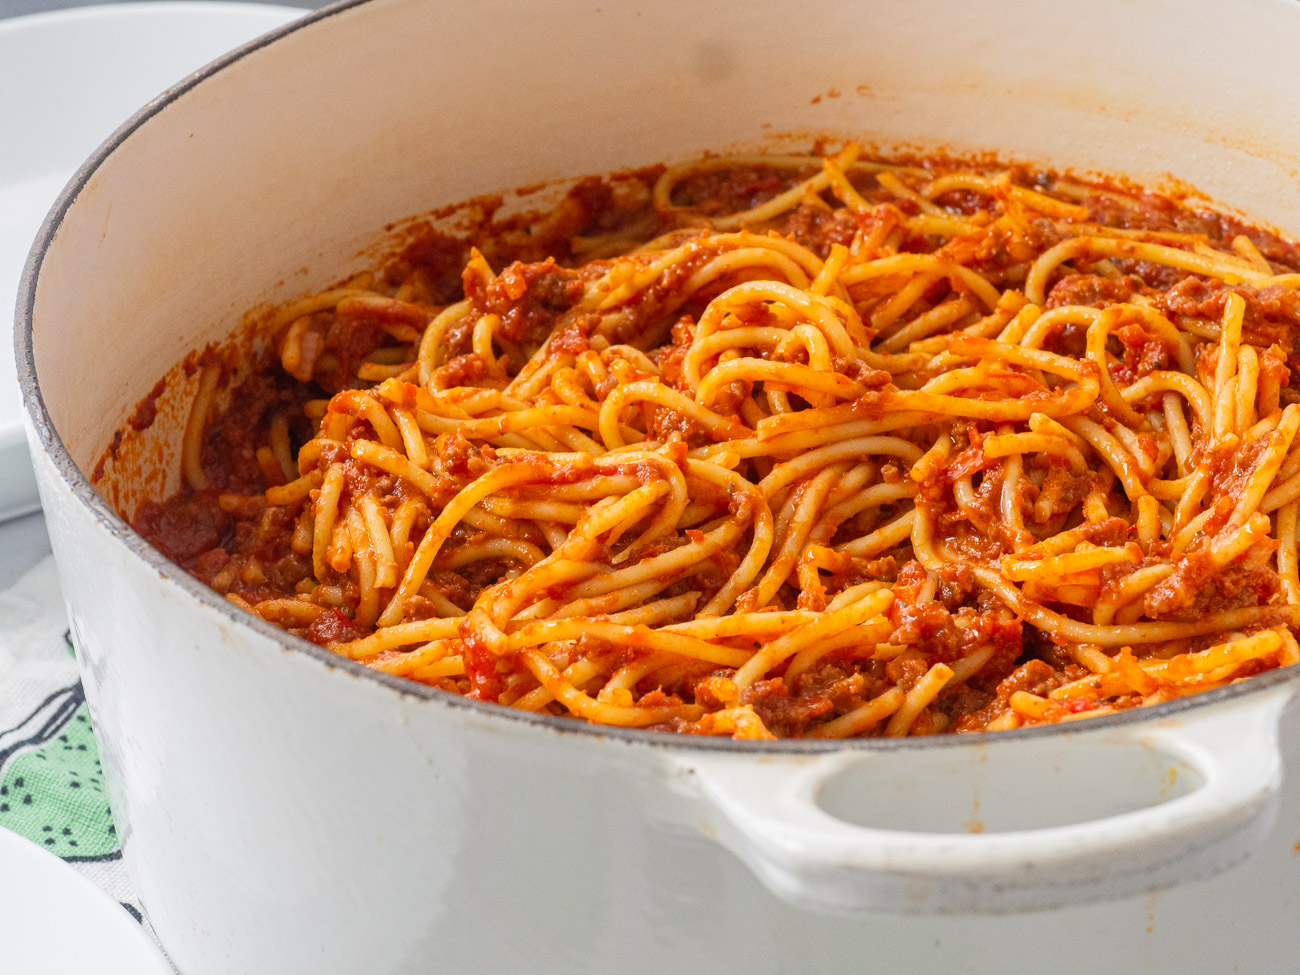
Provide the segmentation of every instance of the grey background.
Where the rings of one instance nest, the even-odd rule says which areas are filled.
[[[0,0],[0,18],[17,16],[76,6],[94,6],[119,0]],[[324,6],[324,2],[313,2],[313,0],[275,0],[276,5],[293,6],[311,9]],[[269,0],[245,0],[245,2],[269,2]],[[145,0],[145,2],[155,2],[155,0]]]

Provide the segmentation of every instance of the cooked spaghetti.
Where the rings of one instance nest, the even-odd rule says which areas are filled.
[[[234,604],[371,668],[500,705],[612,725],[748,738],[930,734],[1060,722],[1168,700],[1300,661],[1296,515],[1300,507],[1300,397],[1290,378],[1300,307],[1300,256],[1293,244],[1229,218],[1138,189],[1086,184],[1055,173],[927,160],[905,166],[866,160],[852,144],[835,155],[728,157],[578,184],[556,210],[532,222],[481,222],[466,239],[428,234],[385,269],[284,307],[267,323],[276,361],[243,382],[223,416],[213,407],[233,372],[210,356],[184,437],[185,490],[136,512],[141,533]]]

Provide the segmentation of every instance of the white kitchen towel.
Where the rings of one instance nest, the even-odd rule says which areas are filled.
[[[68,630],[66,615],[52,557],[47,557],[0,594],[0,825],[42,846],[74,866],[147,927],[122,860],[120,844],[108,804],[97,749]]]

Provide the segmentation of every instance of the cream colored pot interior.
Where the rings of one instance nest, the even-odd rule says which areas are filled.
[[[1288,231],[1300,231],[1300,127],[1295,124],[1293,94],[1300,82],[1292,34],[1275,28],[1284,0],[1251,0],[1233,5],[1234,30],[1221,31],[1221,4],[1099,2],[1085,12],[1038,3],[777,2],[546,3],[404,4],[378,0],[328,15],[266,48],[246,51],[209,82],[181,94],[129,134],[132,152],[112,154],[82,188],[40,273],[33,351],[51,418],[79,467],[88,472],[153,384],[188,353],[232,334],[245,310],[323,287],[367,263],[361,251],[383,240],[385,224],[478,194],[683,157],[730,146],[809,144],[809,135],[851,136],[874,146],[980,151],[1087,171],[1121,172],[1161,185],[1172,172],[1201,191]],[[195,380],[172,382],[160,401],[162,422],[122,446],[122,462],[107,468],[112,500],[128,506],[177,487],[176,443]],[[349,24],[363,15],[372,34],[397,39],[372,52]],[[1151,44],[1173,25],[1178,43]]]

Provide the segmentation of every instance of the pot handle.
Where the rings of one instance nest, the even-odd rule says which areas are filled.
[[[1277,813],[1281,775],[1279,721],[1296,688],[1290,682],[1158,723],[1138,722],[1115,729],[1027,737],[1003,743],[988,739],[939,744],[947,761],[984,763],[991,748],[1003,748],[1040,770],[1060,762],[1062,751],[1083,743],[1154,751],[1152,766],[1185,767],[1199,784],[1184,795],[1131,811],[1058,826],[973,834],[907,831],[854,825],[825,812],[817,802],[834,775],[869,775],[883,763],[916,761],[916,749],[849,751],[815,755],[678,754],[675,767],[679,795],[690,797],[689,818],[678,821],[701,830],[736,854],[774,894],[801,908],[834,913],[992,913],[1045,908],[1126,896],[1212,875],[1247,857],[1270,832]]]

